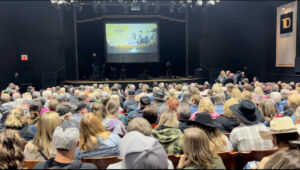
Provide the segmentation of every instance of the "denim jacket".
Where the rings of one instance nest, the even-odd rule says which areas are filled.
[[[77,159],[81,159],[85,157],[100,157],[115,156],[119,156],[120,154],[119,148],[120,144],[120,139],[118,135],[116,134],[111,134],[107,139],[103,141],[102,138],[103,137],[98,137],[98,141],[99,145],[94,151],[88,152],[81,152],[78,147],[76,150],[76,154],[75,158]]]

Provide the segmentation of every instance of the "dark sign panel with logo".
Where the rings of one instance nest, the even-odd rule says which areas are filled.
[[[283,14],[280,16],[280,34],[282,34],[289,33],[293,31],[293,12],[289,12],[291,13]]]

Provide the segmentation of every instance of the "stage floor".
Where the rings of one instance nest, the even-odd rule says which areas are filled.
[[[135,84],[142,83],[148,83],[159,82],[178,83],[191,83],[193,82],[202,83],[206,80],[203,78],[194,78],[190,77],[174,78],[164,78],[158,77],[160,78],[154,78],[150,80],[141,80],[133,79],[117,80],[99,81],[81,80],[69,80],[63,81],[64,84],[75,85],[73,86],[83,85],[102,84],[112,84],[116,83],[121,84],[127,84],[131,83]]]

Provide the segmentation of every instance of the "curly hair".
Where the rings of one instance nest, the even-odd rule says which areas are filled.
[[[7,129],[5,129],[0,132],[0,153],[1,151],[0,160],[0,169],[24,169],[23,164],[24,156],[21,147],[23,143],[22,139],[21,139],[16,131]]]
[[[215,112],[215,108],[212,102],[209,98],[205,98],[201,99],[199,103],[198,110],[199,114],[201,112],[206,112],[211,113]]]

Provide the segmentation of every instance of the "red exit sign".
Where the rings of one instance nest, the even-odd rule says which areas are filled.
[[[21,57],[21,61],[28,61],[28,55],[26,54],[22,54]]]

